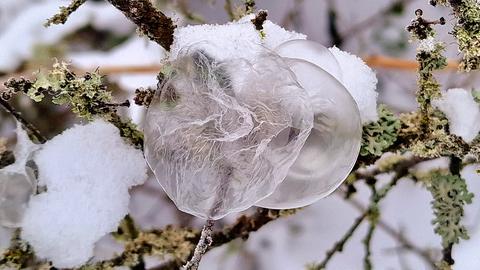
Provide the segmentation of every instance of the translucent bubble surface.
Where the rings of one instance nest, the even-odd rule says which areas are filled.
[[[0,225],[13,228],[20,227],[26,209],[31,197],[35,191],[36,187],[36,179],[34,173],[34,163],[29,162],[33,152],[38,149],[38,146],[31,142],[26,133],[19,123],[17,126],[17,143],[14,150],[15,163],[8,166],[0,170]]]
[[[2,226],[15,228],[16,227],[20,227],[24,214],[31,196],[34,192],[34,180],[33,173],[24,174],[12,172],[13,173],[0,173],[0,223]]]
[[[277,188],[274,193],[255,205],[269,208],[282,209],[306,206],[329,194],[339,186],[353,168],[359,152],[361,141],[361,126],[359,112],[355,102],[343,85],[321,68],[307,61],[296,59],[289,59],[289,65],[296,75],[299,82],[309,95],[314,113],[314,127],[298,157],[288,173],[287,177]]]
[[[193,47],[186,50],[174,61],[170,63],[171,68],[153,99],[147,112],[145,130],[145,156],[157,179],[180,210],[204,218],[218,219],[230,213],[244,210],[273,192],[275,188],[286,176],[290,167],[295,161],[312,128],[313,122],[313,115],[307,94],[299,85],[293,73],[279,56],[268,52],[262,53],[254,60],[234,59],[223,61],[217,61],[199,49]]]
[[[318,66],[337,79],[337,80],[342,81],[342,74],[340,66],[334,55],[333,55],[329,49],[318,43],[312,41],[300,39],[295,40],[287,41],[278,46],[275,50],[280,56],[288,58],[292,58],[304,60]]]

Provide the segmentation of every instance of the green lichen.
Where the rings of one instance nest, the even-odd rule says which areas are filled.
[[[112,269],[117,266],[135,267],[140,263],[141,257],[139,254],[150,256],[154,256],[162,260],[166,259],[167,257],[175,262],[180,266],[182,262],[187,260],[195,246],[195,242],[198,241],[198,233],[194,230],[178,228],[171,226],[167,226],[163,230],[139,231],[135,238],[125,243],[125,251],[120,255],[112,259],[97,263],[83,266],[80,270],[89,270]]]
[[[397,137],[400,127],[400,122],[396,116],[383,105],[380,105],[378,108],[379,120],[368,124],[363,127],[362,142],[361,150],[359,154],[363,156],[370,155],[379,156],[396,141]]]
[[[245,10],[245,15],[246,15],[250,14],[255,13],[256,5],[255,0],[244,0]]]
[[[70,15],[77,10],[80,6],[86,2],[86,0],[72,0],[71,4],[68,6],[64,7],[60,7],[60,12],[49,19],[47,21],[44,25],[47,27],[53,24],[64,24],[67,20]]]
[[[480,6],[476,0],[439,0],[431,2],[434,4],[438,4],[451,7],[457,20],[456,24],[453,29],[452,33],[457,40],[460,52],[463,54],[463,58],[460,64],[460,69],[466,71],[479,69],[480,65]]]
[[[464,206],[471,203],[474,195],[468,191],[466,183],[464,179],[457,175],[447,174],[440,172],[433,172],[430,176],[429,181],[426,182],[426,186],[434,198],[431,203],[435,217],[432,223],[435,227],[434,231],[442,237],[442,246],[445,248],[457,243],[462,239],[468,239],[467,229],[461,224],[461,220],[464,215]]]
[[[53,69],[47,72],[38,72],[35,79],[28,88],[23,90],[32,100],[39,102],[43,100],[46,94],[51,95],[53,104],[62,105],[67,105],[71,107],[72,111],[80,117],[91,121],[95,115],[106,113],[110,111],[112,96],[102,81],[102,76],[96,71],[92,73],[87,73],[82,77],[76,76],[76,74],[68,69],[67,63],[58,62],[53,65]]]
[[[30,261],[33,259],[34,255],[32,248],[24,241],[20,239],[20,231],[16,230],[13,237],[11,241],[10,247],[4,251],[0,258],[0,269],[24,269],[28,266]]]
[[[416,56],[416,58],[419,64],[418,75],[419,73],[418,82],[417,101],[419,104],[421,109],[424,113],[428,113],[428,108],[432,106],[430,105],[432,100],[441,96],[440,86],[433,75],[434,71],[443,69],[447,65],[447,61],[443,54],[445,49],[442,43],[435,43],[433,51],[419,51]]]
[[[145,254],[163,258],[167,255],[173,256],[175,258],[180,261],[186,261],[195,246],[194,241],[196,234],[195,232],[191,230],[181,229],[170,226],[161,231],[140,232],[139,236],[126,247],[127,252],[130,249],[135,250],[139,248],[147,248],[149,251]]]
[[[480,162],[480,135],[479,135],[474,138],[475,139],[471,142],[470,146],[470,150],[468,154],[476,159],[476,161]]]
[[[453,155],[459,157],[465,156],[468,153],[470,146],[459,137],[449,133],[448,120],[442,112],[438,110],[432,110],[429,116],[429,121],[427,126],[422,130],[418,126],[418,121],[422,122],[421,114],[417,114],[417,122],[412,124],[417,126],[416,135],[412,140],[409,148],[416,156],[428,158],[432,158],[444,156],[449,156]]]
[[[23,78],[19,79],[10,79],[5,85],[8,91],[12,93],[23,92],[33,100],[39,102],[43,100],[46,95],[50,96],[53,103],[57,105],[64,105],[70,107],[73,113],[80,117],[90,121],[96,117],[100,117],[114,124],[120,131],[121,136],[129,139],[135,145],[140,148],[143,144],[143,135],[130,120],[126,121],[122,120],[116,112],[119,106],[129,106],[130,104],[128,100],[122,103],[114,103],[112,95],[103,82],[103,79],[98,70],[79,76],[69,69],[67,64],[62,62],[58,62],[53,65],[53,70],[45,72],[38,72],[33,81],[27,80]]]
[[[383,156],[375,162],[375,164],[380,172],[387,172],[395,169],[395,168],[399,163],[404,161],[407,159],[404,155],[398,154],[392,154],[387,156]]]
[[[480,103],[480,90],[473,89],[472,92],[471,92],[475,102]]]

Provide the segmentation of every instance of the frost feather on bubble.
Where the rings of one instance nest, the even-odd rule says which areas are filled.
[[[25,216],[22,228],[22,238],[30,243],[39,257],[53,261],[54,266],[64,268],[76,267],[85,263],[93,254],[94,245],[102,236],[115,230],[121,220],[128,212],[129,195],[128,190],[131,186],[143,183],[146,179],[146,165],[141,151],[128,144],[124,139],[120,137],[118,129],[112,125],[102,120],[97,120],[84,126],[76,126],[66,131],[47,142],[34,158],[39,170],[39,184],[46,186],[47,192],[34,196],[31,200]]]

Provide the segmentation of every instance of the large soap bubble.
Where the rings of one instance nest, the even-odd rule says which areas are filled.
[[[331,75],[317,65],[322,65],[332,72],[340,72],[335,66],[335,59],[328,50],[319,44],[313,45],[311,41],[299,40],[294,40],[281,45],[276,50],[282,56],[289,57],[285,59],[295,74],[300,85],[307,91],[314,113],[314,124],[313,129],[293,166],[291,167],[287,177],[277,188],[273,194],[255,205],[278,209],[301,207],[310,204],[334,191],[345,179],[353,167],[357,158],[361,143],[361,133],[362,129],[359,112],[356,103],[344,86]],[[337,78],[341,74],[335,74]]]
[[[245,210],[261,199],[271,194],[280,182],[284,180],[290,167],[294,163],[312,128],[313,115],[307,93],[298,83],[295,76],[282,58],[264,49],[255,60],[233,59],[218,61],[209,56],[202,47],[206,44],[197,44],[181,52],[177,58],[169,63],[169,72],[154,97],[147,112],[145,130],[145,156],[156,177],[169,196],[181,210],[203,218],[218,219],[230,213]]]

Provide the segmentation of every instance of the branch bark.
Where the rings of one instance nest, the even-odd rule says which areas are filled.
[[[170,18],[155,8],[149,0],[106,0],[122,12],[124,15],[138,26],[141,32],[145,34],[148,38],[157,43],[168,51],[169,51],[173,41],[173,34],[176,27],[171,18]]]
[[[35,136],[40,143],[44,143],[46,142],[46,138],[42,135],[34,125],[29,122],[18,112],[6,101],[1,98],[0,99],[0,107],[1,107],[11,115],[19,122],[24,126],[31,135]]]

